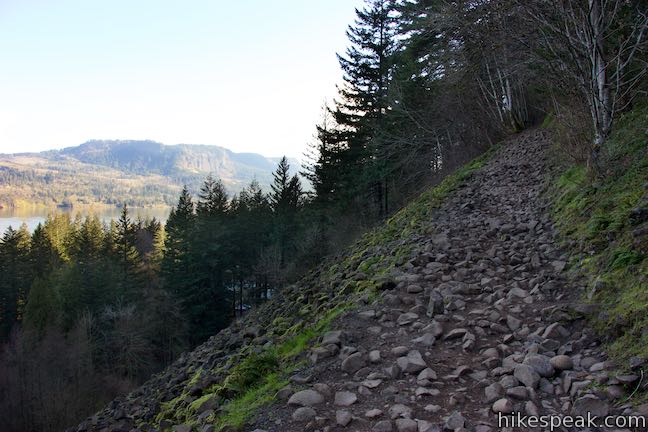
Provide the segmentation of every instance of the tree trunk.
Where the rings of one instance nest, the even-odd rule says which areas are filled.
[[[591,101],[592,115],[594,123],[594,140],[590,153],[589,166],[598,174],[600,174],[600,152],[610,132],[612,121],[612,112],[610,92],[610,87],[608,81],[608,74],[606,68],[606,60],[604,56],[603,30],[605,25],[602,7],[601,0],[589,0],[589,21],[591,28],[590,53],[591,71],[592,75],[593,97]]]

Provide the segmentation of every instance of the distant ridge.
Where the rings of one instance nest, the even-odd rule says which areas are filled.
[[[263,188],[267,188],[280,157],[268,157],[253,153],[237,153],[220,146],[199,144],[187,144],[167,145],[151,140],[91,140],[77,146],[34,153],[0,154],[0,205],[18,207],[34,204],[51,205],[70,204],[96,204],[119,205],[123,203],[139,206],[166,205],[173,204],[177,198],[182,185],[186,184],[195,193],[208,174],[222,179],[230,193],[236,193],[256,178]],[[299,171],[299,163],[293,159],[289,161],[294,172]]]

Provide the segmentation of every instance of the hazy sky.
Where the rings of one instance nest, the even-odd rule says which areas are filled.
[[[343,51],[347,44],[345,29],[354,20],[354,8],[363,6],[361,0],[40,0],[0,0],[0,152],[37,151],[76,145],[90,139],[152,139],[168,144],[185,143],[218,144],[236,151],[252,151],[267,155],[301,156],[313,133],[325,97],[332,97],[341,76],[335,53]]]

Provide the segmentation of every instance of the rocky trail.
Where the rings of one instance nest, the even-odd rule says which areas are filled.
[[[428,432],[447,430],[484,432],[498,430],[497,413],[531,415],[630,415],[630,406],[616,402],[635,387],[639,375],[616,375],[593,334],[584,326],[577,291],[563,276],[567,258],[556,244],[556,235],[541,194],[546,173],[548,137],[540,131],[530,131],[509,142],[467,184],[452,195],[429,222],[433,235],[420,239],[418,259],[401,268],[395,289],[382,292],[382,303],[362,307],[338,319],[310,352],[311,366],[292,377],[292,384],[278,393],[279,402],[267,407],[250,430],[283,432],[311,430],[327,431]],[[524,426],[517,430],[542,430]],[[599,430],[576,427],[571,430]]]
[[[584,315],[589,307],[580,302],[583,287],[566,279],[567,252],[560,250],[543,191],[549,170],[548,151],[550,139],[546,132],[534,130],[513,137],[480,169],[451,194],[405,240],[415,249],[389,273],[389,283],[380,284],[378,293],[364,293],[351,309],[334,318],[325,334],[310,342],[288,384],[242,428],[249,432],[338,431],[377,432],[492,431],[513,429],[498,425],[498,414],[545,415],[630,415],[636,410],[624,400],[640,384],[642,360],[636,359],[633,372],[621,375],[606,357],[595,334],[586,325]],[[277,294],[272,301],[215,336],[131,394],[112,403],[73,431],[213,432],[224,403],[213,389],[215,384],[222,383],[247,352],[259,352],[278,343],[277,322],[303,324],[313,312],[336,307],[332,300],[344,279],[359,277],[356,263],[351,270],[338,276],[334,282],[322,282],[322,271]],[[559,427],[552,430],[630,430],[625,428]],[[550,430],[523,426],[513,430]]]

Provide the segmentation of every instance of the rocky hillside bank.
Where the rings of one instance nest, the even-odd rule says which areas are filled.
[[[608,357],[589,317],[601,310],[582,300],[591,289],[593,274],[574,271],[585,261],[583,243],[559,221],[560,233],[552,218],[566,215],[578,187],[546,183],[551,166],[549,133],[538,129],[515,136],[493,152],[459,170],[346,251],[190,353],[136,391],[110,405],[72,430],[80,431],[152,431],[205,432],[223,430],[266,431],[326,431],[425,432],[443,430],[498,431],[497,413],[607,415],[648,413],[646,406],[632,404],[626,397],[643,394],[643,355]],[[645,271],[645,258],[635,258],[624,268],[628,279],[642,286],[637,266]],[[645,244],[646,221],[639,216],[631,221],[633,230],[643,230],[626,247]],[[560,249],[561,239],[570,238],[569,249]],[[622,335],[628,334],[627,325],[618,327]],[[618,226],[625,236],[630,226]],[[598,293],[606,288],[596,282]]]

